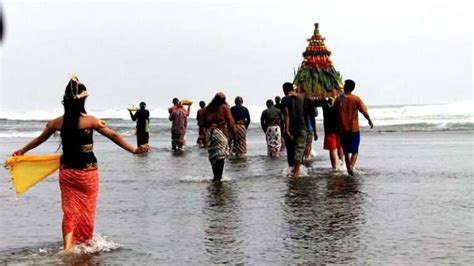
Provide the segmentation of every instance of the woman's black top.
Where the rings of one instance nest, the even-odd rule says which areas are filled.
[[[77,129],[76,141],[75,141],[74,145],[63,145],[63,153],[60,160],[61,166],[62,168],[85,169],[93,169],[97,168],[97,160],[93,152],[93,129]]]

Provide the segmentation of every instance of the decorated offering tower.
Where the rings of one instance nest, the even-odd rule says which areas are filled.
[[[309,43],[303,55],[304,60],[295,74],[295,77],[293,83],[306,93],[314,97],[321,98],[325,97],[334,89],[339,89],[342,83],[342,78],[339,72],[336,71],[330,58],[331,53],[328,49],[325,43],[325,38],[323,38],[319,32],[319,26],[316,22],[313,36],[311,38],[307,39]]]

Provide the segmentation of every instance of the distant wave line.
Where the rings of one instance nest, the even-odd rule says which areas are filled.
[[[419,120],[428,121],[432,119],[448,120],[459,119],[462,121],[474,122],[474,110],[472,101],[465,101],[463,102],[435,105],[408,105],[386,106],[369,106],[369,112],[374,121],[399,120]],[[36,121],[49,120],[61,115],[64,111],[60,108],[56,108],[51,110],[39,110],[28,112],[17,112],[9,110],[5,111],[0,111],[0,119],[6,121],[16,120],[25,121]],[[127,110],[123,108],[119,109],[98,110],[92,109],[88,110],[88,113],[102,119],[131,120]],[[156,119],[167,119],[169,115],[166,107],[160,107],[158,108],[150,109],[151,118]],[[262,112],[266,106],[248,106],[252,121],[258,123]],[[197,106],[193,106],[190,118],[195,118],[198,108]],[[320,114],[318,119],[322,119],[322,109],[318,108]]]

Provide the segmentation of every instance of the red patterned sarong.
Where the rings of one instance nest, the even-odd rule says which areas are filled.
[[[61,191],[61,195],[63,215],[63,221],[62,225],[63,237],[72,231],[73,233],[73,244],[86,243],[92,239],[93,235],[97,197],[99,188],[99,177],[98,170],[61,169],[59,173],[59,182]]]

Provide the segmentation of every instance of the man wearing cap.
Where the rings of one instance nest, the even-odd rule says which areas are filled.
[[[132,121],[138,121],[136,122],[136,126],[137,146],[139,146],[144,144],[148,144],[149,140],[149,119],[150,115],[149,111],[144,108],[146,108],[146,104],[145,102],[141,102],[139,106],[141,106],[140,107],[139,111],[138,109],[134,115],[130,109],[129,111]]]

